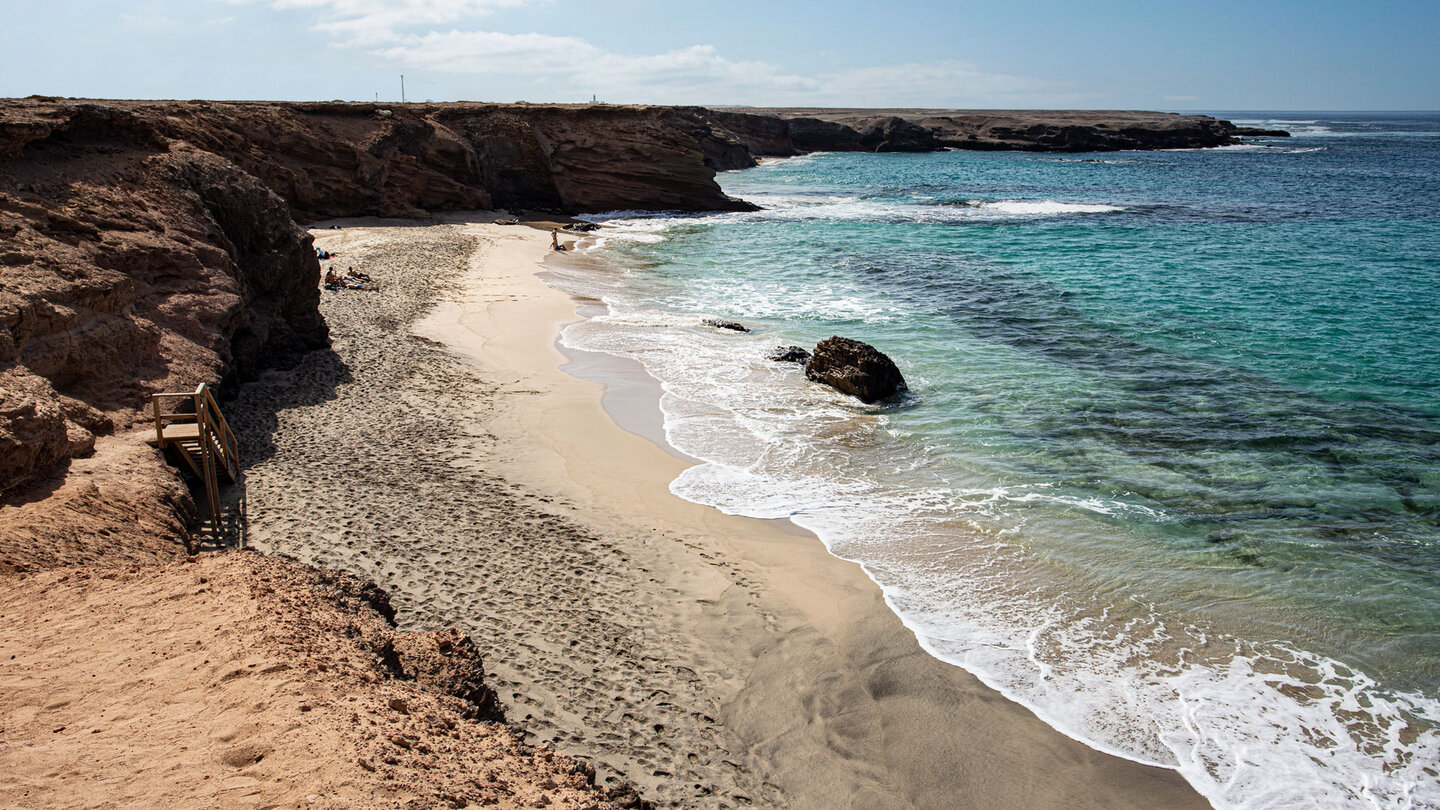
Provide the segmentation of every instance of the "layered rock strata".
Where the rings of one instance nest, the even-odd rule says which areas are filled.
[[[1039,111],[884,109],[756,108],[717,110],[713,117],[756,155],[787,156],[813,151],[931,152],[947,148],[986,151],[1074,152],[1215,147],[1239,143],[1241,136],[1289,134],[1278,131],[1243,129],[1212,116],[1133,111]]]
[[[730,210],[750,207],[725,196],[714,181],[715,167],[748,160],[746,147],[692,109],[455,104],[396,107],[338,103],[98,102],[33,98],[0,102],[0,405],[0,491],[12,496],[50,469],[92,452],[95,439],[144,420],[149,394],[242,378],[284,358],[326,344],[326,328],[318,313],[318,267],[309,238],[295,221],[362,215],[420,217],[431,211],[501,207],[575,213],[621,208]]]

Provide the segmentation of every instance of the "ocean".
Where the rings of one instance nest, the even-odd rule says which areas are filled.
[[[734,514],[787,519],[815,533],[834,555],[861,563],[927,652],[972,672],[1067,735],[1129,759],[1175,768],[1217,807],[1440,807],[1440,114],[1226,113],[1223,118],[1294,134],[1223,149],[1059,155],[1026,153],[814,154],[720,175],[725,192],[763,206],[759,212],[704,215],[610,212],[579,260],[554,269],[551,283],[605,305],[563,333],[563,345],[636,359],[660,382],[666,439],[698,462],[670,485],[675,495]],[[869,407],[804,379],[800,366],[767,360],[772,347],[813,344],[835,333],[870,343],[894,358],[910,385],[904,397]],[[710,317],[738,320],[754,330],[744,335],[702,325]]]

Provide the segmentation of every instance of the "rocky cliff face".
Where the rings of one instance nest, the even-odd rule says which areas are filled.
[[[123,103],[152,122],[163,135],[228,158],[288,202],[298,220],[361,215],[416,217],[430,211],[499,208],[575,213],[631,208],[698,211],[750,209],[749,205],[725,197],[714,180],[715,165],[707,165],[707,157],[744,147],[716,131],[694,110],[656,107],[456,104],[386,106],[354,103]]]
[[[9,489],[49,465],[90,452],[96,437],[135,423],[150,392],[182,390],[260,365],[263,359],[323,345],[326,331],[316,309],[315,261],[307,235],[292,222],[286,202],[224,158],[163,137],[143,115],[97,105],[76,105],[63,111],[28,108],[4,110],[0,123],[0,381],[0,490]]]
[[[936,133],[929,128],[897,116],[879,115],[840,121],[816,115],[788,115],[780,113],[755,113],[735,111],[716,111],[707,113],[718,127],[730,133],[755,155],[774,156],[790,156],[813,151],[918,152],[938,151],[944,148]]]
[[[1125,111],[978,111],[972,110],[775,108],[714,111],[712,117],[757,155],[787,156],[809,151],[889,151],[922,152],[949,148],[989,151],[1003,150],[1054,152],[1109,151],[1132,149],[1205,148],[1238,143],[1239,136],[1274,133],[1238,129],[1232,123],[1207,116]]]
[[[179,102],[94,102],[33,99],[0,101],[0,492],[14,493],[38,474],[91,452],[96,438],[143,420],[149,394],[243,377],[294,353],[325,345],[326,329],[318,314],[318,267],[308,236],[295,222],[338,216],[424,216],[428,211],[499,207],[575,213],[623,208],[729,210],[751,207],[721,194],[714,170],[754,164],[745,146],[694,109],[455,104],[387,108],[379,105]]]

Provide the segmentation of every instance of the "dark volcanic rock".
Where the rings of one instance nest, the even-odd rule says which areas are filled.
[[[753,206],[725,197],[714,180],[715,169],[754,165],[741,143],[694,109],[627,106],[502,105],[466,103],[395,106],[381,111],[374,103],[310,103],[106,102],[131,107],[155,121],[158,131],[224,156],[257,177],[289,203],[298,220],[359,215],[416,217],[430,211],[497,208],[583,213],[623,208],[698,211],[753,210]]]
[[[933,151],[943,148],[989,151],[1004,150],[1055,152],[1106,151],[1129,149],[1207,148],[1237,143],[1240,132],[1232,123],[1208,116],[1134,111],[1089,111],[777,108],[715,111],[710,116],[746,144],[756,154],[781,156],[810,151]],[[784,128],[770,120],[779,118],[789,125]]]
[[[704,319],[701,324],[709,327],[738,332],[747,333],[751,330],[738,322],[718,319]]]
[[[1233,130],[1235,135],[1257,137],[1291,137],[1291,133],[1285,130],[1257,128],[1253,127],[1237,127]]]
[[[892,116],[870,124],[862,134],[861,144],[874,151],[879,152],[930,152],[942,150],[942,146],[934,131],[927,127],[911,122],[899,117]]]
[[[817,344],[805,370],[807,379],[829,385],[868,404],[878,401],[907,388],[902,375],[890,358],[866,343],[833,335]]]
[[[792,137],[792,122],[781,117],[772,115],[760,115],[731,111],[709,111],[709,117],[718,126],[731,134],[744,145],[752,155],[787,157],[801,154]]]
[[[789,119],[789,128],[790,138],[794,149],[801,152],[824,151],[868,151],[862,143],[862,136],[859,130],[844,123],[803,116]]]
[[[801,364],[807,363],[812,356],[810,352],[802,347],[793,345],[774,348],[766,354],[767,359],[778,362],[787,362]]]
[[[717,122],[711,112],[702,108],[677,108],[662,117],[666,123],[693,138],[704,154],[704,165],[717,171],[724,171],[755,167],[756,163],[754,154],[764,154],[748,147],[747,142],[729,128]]]
[[[895,116],[877,116],[843,123],[818,117],[789,117],[728,111],[703,111],[704,115],[719,129],[726,131],[755,155],[786,157],[814,151],[925,152],[939,151],[944,148],[931,129]]]

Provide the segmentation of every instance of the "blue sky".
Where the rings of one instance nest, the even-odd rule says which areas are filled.
[[[889,2],[744,0],[705,2],[534,0],[145,0],[137,2],[6,0],[7,24],[0,32],[0,96],[39,94],[115,98],[398,99],[402,73],[408,99],[573,102],[591,98],[617,103],[1239,110],[1440,109],[1440,0],[1209,0],[1199,3],[1136,0]]]

